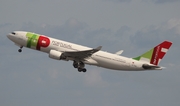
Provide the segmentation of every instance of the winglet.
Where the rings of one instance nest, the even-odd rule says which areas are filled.
[[[97,51],[101,50],[102,46],[100,46],[96,48],[93,50],[97,50]]]
[[[88,51],[90,51],[90,55],[92,55],[94,53],[99,51],[100,49],[101,51],[102,46],[100,46],[94,49]]]

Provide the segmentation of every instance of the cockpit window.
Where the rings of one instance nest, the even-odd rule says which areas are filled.
[[[17,33],[13,32],[11,34],[15,35]]]

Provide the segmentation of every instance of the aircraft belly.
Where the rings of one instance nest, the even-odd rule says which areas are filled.
[[[135,63],[130,60],[123,61],[119,61],[114,59],[98,58],[94,59],[98,62],[98,66],[110,69],[119,70],[143,70],[142,65],[137,62],[137,64],[135,61]]]
[[[114,60],[109,60],[111,59],[107,60],[109,59],[96,58],[97,63],[98,61],[98,66],[110,69],[120,70],[120,69],[125,67],[126,65],[127,64],[115,62]]]

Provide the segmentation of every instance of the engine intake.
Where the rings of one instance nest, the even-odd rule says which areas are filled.
[[[50,58],[58,60],[66,60],[66,57],[62,55],[62,52],[54,50],[50,50],[49,55]]]

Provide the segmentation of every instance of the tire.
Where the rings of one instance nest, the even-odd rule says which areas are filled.
[[[88,70],[84,69],[81,71],[85,72]]]
[[[18,52],[22,52],[22,49],[19,49]]]
[[[81,72],[83,70],[80,68],[78,68],[78,72]]]

